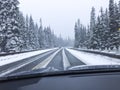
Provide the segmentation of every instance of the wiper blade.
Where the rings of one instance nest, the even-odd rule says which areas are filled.
[[[27,78],[37,76],[37,75],[44,76],[42,75],[46,74],[50,72],[55,72],[60,70],[53,68],[55,67],[47,67],[49,68],[45,68],[34,70],[28,71],[24,71],[17,73],[8,75],[1,77],[0,76],[0,81],[12,80],[19,79]]]
[[[115,69],[120,69],[120,65],[79,65],[77,66],[69,67],[68,70],[94,70],[99,69],[97,70],[103,69],[101,70],[106,69],[110,69],[108,70]]]
[[[3,77],[0,78],[0,82],[12,80],[17,80],[24,79],[35,78],[39,77],[37,78],[43,77],[58,76],[72,75],[81,74],[81,75],[83,74],[87,74],[102,73],[107,73],[116,72],[120,72],[120,65],[99,65],[91,66],[83,65],[85,66],[81,65],[83,66],[77,66],[68,68],[68,70],[62,71],[52,68],[51,67],[37,70],[24,72],[20,73],[7,76]]]

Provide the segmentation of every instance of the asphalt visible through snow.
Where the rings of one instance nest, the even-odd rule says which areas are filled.
[[[85,65],[85,63],[84,63],[78,59],[70,53],[64,48],[60,48],[56,50],[52,50],[42,54],[38,55],[28,58],[24,59],[20,61],[14,62],[0,67],[0,76],[9,75],[9,74],[13,74],[25,71],[37,70],[43,68],[51,67],[58,70],[64,70],[68,67],[70,67],[78,65]]]
[[[59,70],[63,70],[63,66],[62,55],[62,50],[59,50],[61,51],[57,53],[57,54],[50,63],[49,63],[47,67],[52,67]]]
[[[30,57],[25,58],[18,61],[13,62],[8,64],[8,63],[4,65],[0,66],[0,77],[7,75],[14,74],[26,71],[30,71],[42,69],[47,68],[52,68],[54,70],[59,70],[61,71],[66,70],[71,67],[85,65],[112,65],[116,64],[120,65],[120,60],[115,58],[112,58],[100,55],[92,54],[93,53],[82,52],[77,50],[66,48],[58,48],[54,49],[51,49],[45,52],[36,54],[33,53],[34,55]],[[8,60],[13,60],[11,59],[10,59]]]

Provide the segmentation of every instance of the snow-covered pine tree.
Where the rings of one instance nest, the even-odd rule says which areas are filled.
[[[96,19],[95,13],[95,9],[96,8],[92,7],[90,20],[90,26],[91,36],[92,38],[95,27]]]
[[[107,42],[106,38],[107,40],[106,33],[106,26],[105,19],[106,21],[105,17],[106,19],[105,14],[102,7],[101,8],[100,13],[101,11],[100,20],[100,24],[101,24],[99,28],[99,32],[98,33],[100,34],[99,38],[100,36],[99,41],[100,39],[99,43],[100,41],[100,47],[98,47],[102,50],[105,50],[106,46],[106,40]]]
[[[5,52],[6,51],[6,47],[7,39],[5,33],[5,21],[4,18],[5,20],[5,15],[3,14],[7,14],[5,12],[4,4],[4,0],[0,0],[0,50],[1,52]]]
[[[34,22],[32,16],[30,16],[29,23],[29,46],[31,50],[35,50],[36,48],[36,40],[35,42],[36,38],[35,33],[35,29]]]
[[[109,25],[109,13],[107,8],[105,12],[104,24],[105,32],[104,30],[105,34],[104,36],[105,42],[105,48],[108,50],[110,46],[108,45],[110,45],[109,38],[109,34],[110,30]]]
[[[85,25],[84,27],[81,23],[80,25],[80,20],[78,18],[78,20],[75,24],[75,38],[74,47],[78,48],[79,47],[83,48],[84,46],[85,48],[86,42],[86,38],[87,40],[86,35],[86,30],[87,32]]]
[[[119,25],[119,21],[120,17],[119,8],[118,4],[115,3],[115,30],[113,40],[114,42],[113,43],[114,47],[118,50],[119,49],[120,41],[120,36]]]
[[[115,35],[116,34],[114,34],[116,30],[116,26],[115,15],[115,11],[114,0],[110,0],[109,3],[109,22],[110,20],[109,25],[110,30],[109,34],[110,36],[109,37],[109,41],[110,49],[112,50],[114,47],[114,39],[113,39]]]
[[[101,25],[102,27],[101,23],[100,16],[98,16],[97,19],[95,30],[93,32],[92,43],[93,41],[92,48],[95,49],[100,49],[101,43],[101,33],[102,35],[101,30],[102,29]]]
[[[90,47],[90,26],[88,24],[86,32],[86,38],[85,45],[88,50]]]
[[[79,35],[79,40],[80,40],[79,44],[82,49],[85,45],[86,37],[86,27],[82,25],[81,24]]]
[[[55,38],[54,31],[51,31],[51,47],[55,47]]]
[[[39,30],[37,22],[35,25],[35,31],[36,43],[36,49],[39,49],[40,46],[39,45],[38,32]]]
[[[119,12],[120,10],[120,2],[119,0],[118,7]]]
[[[90,25],[90,48],[93,48],[94,50],[96,42],[94,41],[94,37],[93,32],[95,32],[96,19],[95,12],[95,8],[93,6],[91,12]]]
[[[45,46],[46,48],[50,48],[51,39],[50,38],[51,31],[49,27],[45,27],[44,29],[45,37]]]
[[[26,37],[26,51],[30,50],[29,45],[29,19],[28,15],[26,15],[25,20],[25,25]]]
[[[80,29],[80,20],[78,18],[78,20],[75,24],[74,31],[75,29],[75,38],[74,47],[77,48],[78,48],[80,43],[79,44],[80,38],[79,39],[80,35],[79,36]]]
[[[21,11],[18,16],[18,20],[20,25],[19,24],[20,32],[20,46],[19,51],[23,51],[27,48],[26,45],[26,38],[27,34],[26,36],[27,33],[25,29],[25,19]]]
[[[40,26],[38,32],[38,36],[39,48],[44,48],[45,40],[45,35],[43,30],[42,19],[40,19]]]
[[[18,4],[19,4],[18,0],[1,0],[1,7],[2,7],[0,12],[0,16],[1,20],[2,21],[0,25],[2,34],[3,35],[3,39],[1,47],[2,50],[0,50],[4,52],[15,51],[19,51],[20,45],[20,40],[21,42],[20,37],[20,29],[19,25],[20,25],[18,17],[19,13],[19,11]]]

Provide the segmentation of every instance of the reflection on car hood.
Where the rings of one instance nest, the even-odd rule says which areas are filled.
[[[53,67],[46,67],[48,68],[36,69],[38,70],[25,71],[13,74],[9,75],[10,76],[25,75],[28,74],[26,75],[33,74],[44,73],[51,72],[55,72],[60,71],[60,70]]]
[[[69,67],[68,70],[90,70],[103,69],[120,69],[120,65],[81,65],[77,66]]]
[[[110,69],[108,70],[115,69],[120,69],[120,65],[80,65],[76,66],[68,67],[67,70],[60,70],[53,67],[49,67],[35,70],[27,71],[25,71],[13,74],[9,75],[10,76],[23,75],[24,75],[28,74],[26,75],[30,74],[34,74],[43,73],[56,72],[57,73],[63,71],[64,72],[68,71],[72,71],[76,70],[81,71],[90,70],[88,71],[93,70],[99,70]]]
[[[30,71],[25,71],[18,73],[13,74],[2,77],[0,77],[0,81],[9,80],[20,79],[27,78],[38,77],[53,76],[66,75],[79,74],[94,73],[98,72],[97,73],[101,72],[99,73],[104,72],[111,72],[115,71],[113,72],[119,71],[120,73],[120,65],[93,65],[95,66],[91,65],[87,66],[89,65],[79,65],[81,66],[76,66],[67,68],[67,70],[60,70],[53,67],[50,67],[36,70]]]

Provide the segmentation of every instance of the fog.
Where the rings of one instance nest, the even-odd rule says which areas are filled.
[[[108,7],[109,0],[20,0],[20,6],[19,6],[21,11],[22,11],[24,15],[29,14],[27,15],[32,15],[35,21],[39,23],[39,19],[42,18],[43,25],[46,26],[50,26],[57,36],[59,36],[61,34],[62,37],[65,38],[69,37],[73,39],[74,37],[74,25],[77,19],[80,18],[82,24],[83,23],[85,25],[89,24],[90,16],[90,12],[93,5],[96,9],[96,13],[99,14],[99,11],[102,6],[105,10],[105,8]],[[120,0],[114,0],[117,2]]]

